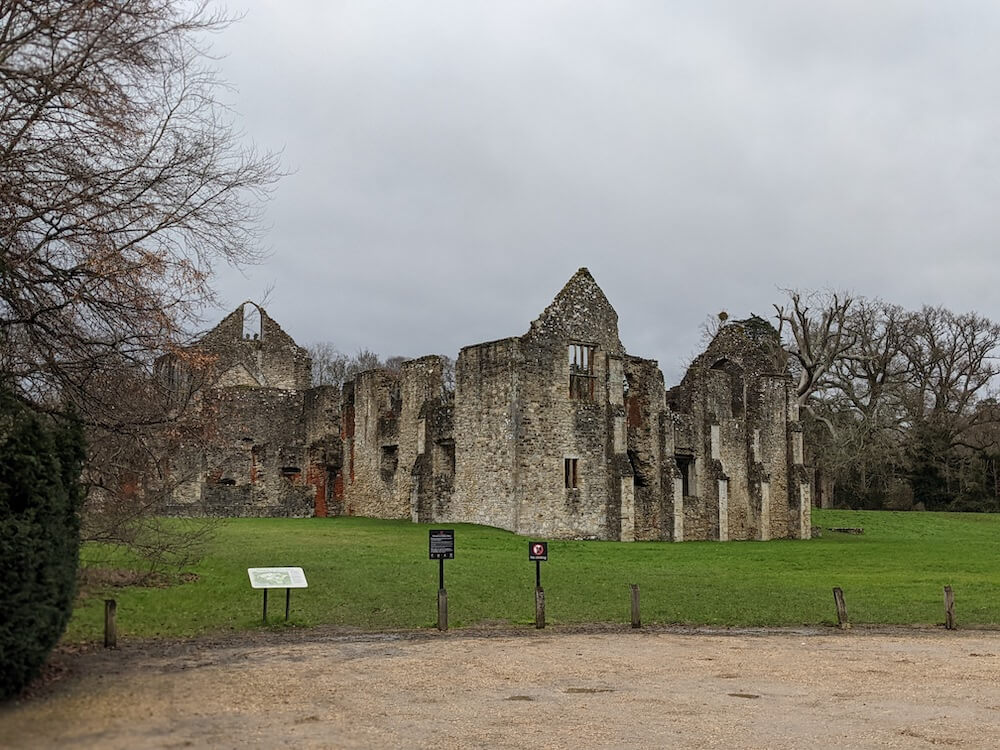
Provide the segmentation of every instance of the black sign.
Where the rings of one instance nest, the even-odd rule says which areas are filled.
[[[455,543],[453,530],[438,530],[429,530],[429,558],[433,560],[454,559]]]
[[[547,542],[529,542],[529,561],[547,561]]]

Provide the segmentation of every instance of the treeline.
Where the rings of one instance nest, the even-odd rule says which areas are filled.
[[[351,356],[341,351],[331,342],[319,342],[307,347],[312,363],[312,382],[314,386],[325,385],[341,386],[361,372],[378,368],[399,372],[402,364],[411,358],[395,355],[382,359],[378,354],[367,349],[360,349]],[[449,392],[454,391],[454,361],[448,357],[444,357],[443,388]]]
[[[996,397],[1000,325],[975,313],[958,314],[937,306],[910,311],[883,301],[842,294],[789,292],[786,304],[776,306],[777,319],[796,384],[796,395],[803,414],[813,463],[818,469],[823,504],[849,508],[1000,511],[1000,409]]]
[[[378,354],[367,349],[359,349],[353,356],[340,351],[332,342],[320,342],[307,347],[312,361],[312,381],[314,386],[323,385],[332,385],[341,386],[361,372],[372,369],[381,368],[397,371],[406,358],[401,356],[392,356],[383,360]]]

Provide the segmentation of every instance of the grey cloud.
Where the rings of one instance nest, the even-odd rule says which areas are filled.
[[[669,381],[679,378],[684,360],[698,346],[700,321],[720,310],[767,315],[783,287],[837,287],[915,307],[924,302],[1000,317],[994,286],[998,165],[997,37],[1000,9],[989,3],[732,2],[249,3],[245,19],[214,40],[246,132],[263,146],[282,148],[292,170],[268,208],[273,256],[245,279],[228,272],[219,280],[223,296],[233,304],[275,282],[271,313],[301,342],[330,339],[346,351],[366,346],[386,354],[455,353],[461,345],[521,333],[579,265],[589,266],[619,312],[624,342],[636,354],[659,358]]]

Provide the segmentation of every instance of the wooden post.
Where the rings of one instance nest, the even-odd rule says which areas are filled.
[[[631,628],[641,628],[640,611],[640,597],[639,586],[636,584],[630,584],[631,604]]]
[[[946,629],[951,630],[955,630],[954,607],[954,598],[953,591],[951,586],[944,586],[945,624]]]
[[[535,592],[535,625],[537,629],[541,629],[545,627],[545,596],[543,588],[539,587],[536,587]]]
[[[116,648],[117,644],[116,617],[116,600],[112,599],[105,599],[105,613],[104,644],[105,648]]]
[[[447,594],[446,589],[440,588],[438,591],[438,602],[437,600],[438,618],[437,627],[439,631],[447,631],[448,627],[448,611]]]
[[[834,587],[833,591],[837,612],[838,624],[841,629],[847,629],[851,627],[848,617],[843,592],[840,587]]]

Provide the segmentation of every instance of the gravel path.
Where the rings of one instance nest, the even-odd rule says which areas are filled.
[[[496,631],[473,633],[352,634],[342,631],[266,632],[224,639],[124,644],[121,650],[60,655],[56,664],[66,675],[21,702],[0,708],[0,744],[5,747],[134,748],[146,747],[513,748],[781,748],[844,747],[861,748],[1000,747],[1000,633],[892,630],[729,632],[606,629],[583,632]]]

